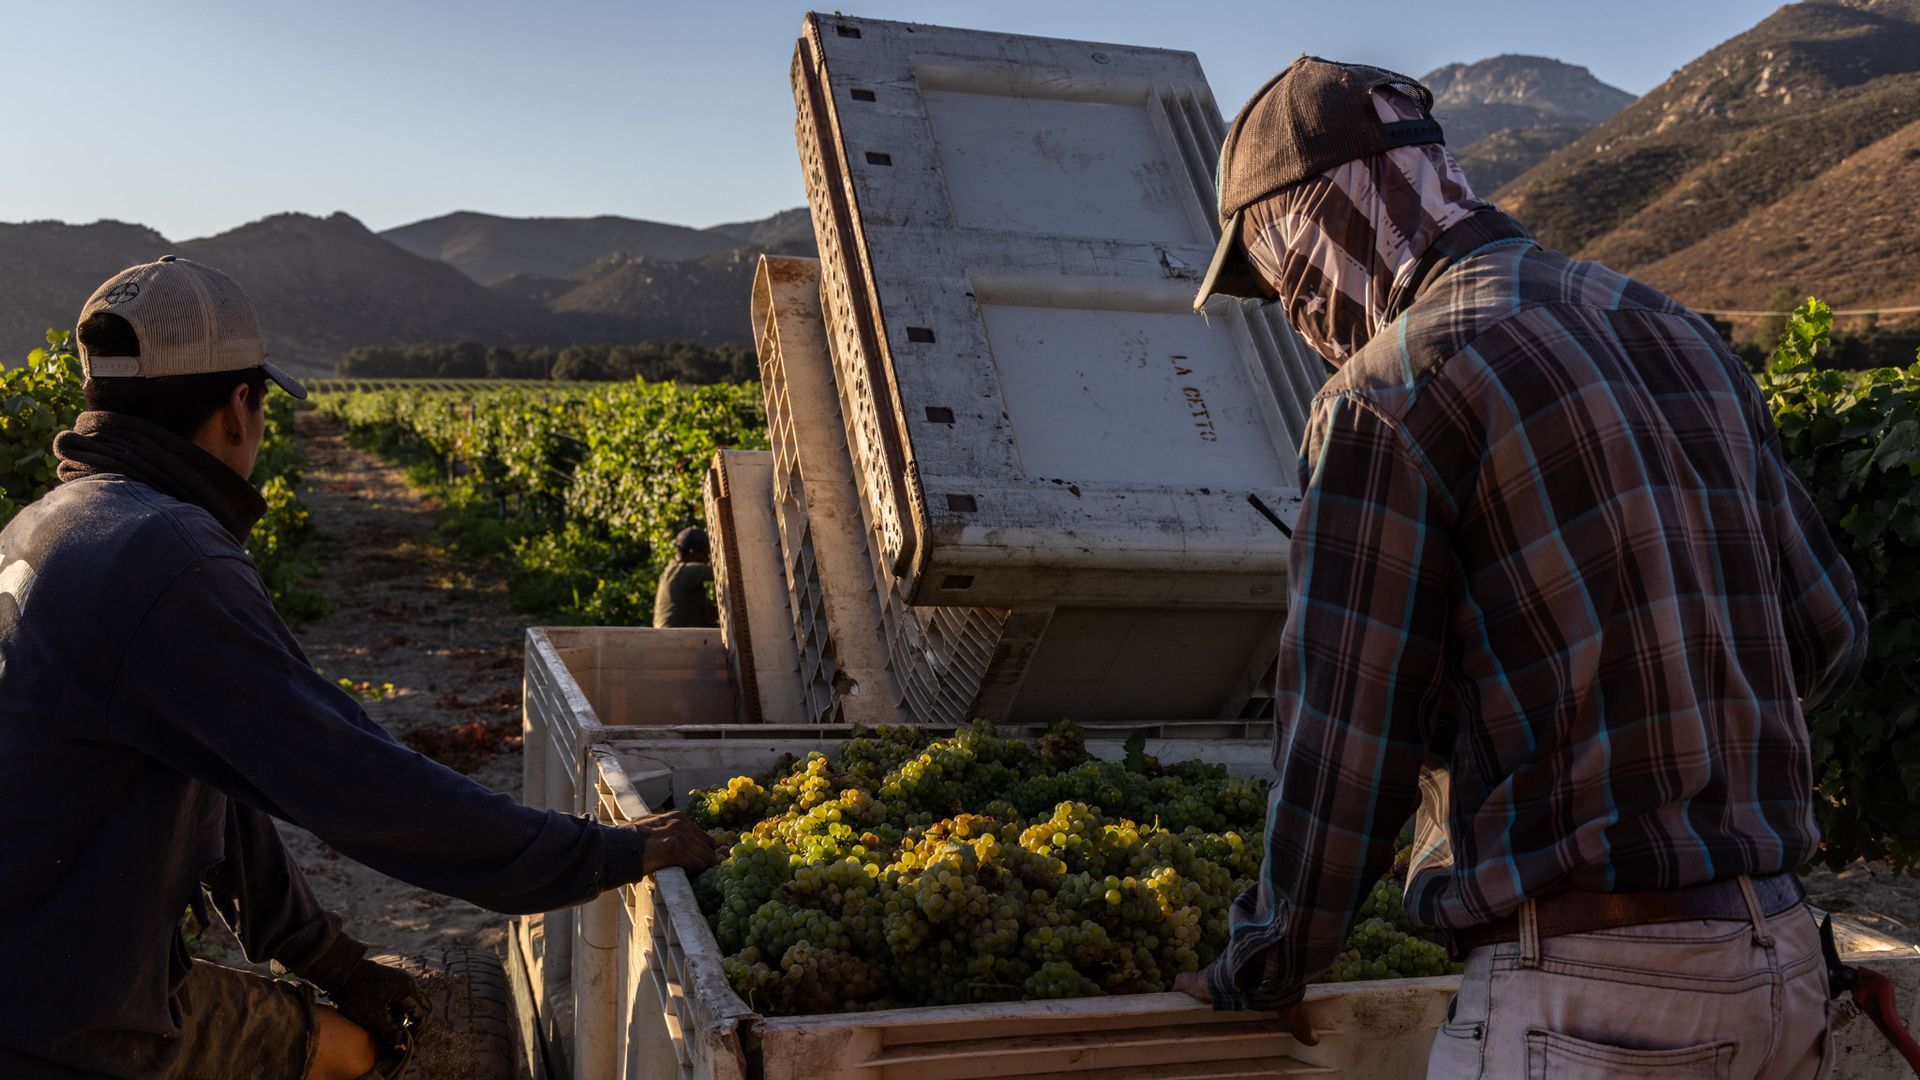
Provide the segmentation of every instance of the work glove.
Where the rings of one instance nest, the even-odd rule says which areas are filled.
[[[419,983],[408,973],[372,958],[362,958],[338,987],[325,988],[339,1012],[368,1031],[385,1059],[390,1051],[407,1051],[416,1042],[428,1019],[430,1004]]]
[[[681,867],[690,876],[696,876],[719,862],[719,857],[712,837],[681,810],[647,815],[621,824],[616,828],[638,832],[642,838],[642,871],[649,876],[668,867]]]

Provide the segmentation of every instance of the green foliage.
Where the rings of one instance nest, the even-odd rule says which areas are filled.
[[[1855,574],[1869,622],[1870,654],[1854,688],[1832,707],[1811,718],[1815,757],[1819,765],[1826,861],[1836,866],[1856,857],[1882,858],[1900,867],[1920,866],[1920,482],[1920,355],[1913,366],[1847,373],[1823,368],[1831,350],[1832,313],[1825,304],[1811,298],[1788,318],[1782,337],[1759,381],[1772,406],[1785,452]]]
[[[708,462],[718,447],[759,448],[767,445],[758,384],[694,386],[638,381],[622,384],[442,392],[403,390],[329,395],[319,400],[322,412],[342,422],[361,443],[389,456],[431,464],[425,476],[455,511],[456,543],[473,553],[503,556],[512,565],[511,597],[522,608],[603,624],[648,624],[659,573],[671,557],[673,534],[703,517],[702,483]]]
[[[51,449],[54,436],[70,427],[84,407],[84,379],[72,334],[68,330],[47,330],[45,347],[33,349],[22,367],[0,369],[0,528],[23,507],[57,484],[57,462]],[[274,392],[267,397],[266,432],[253,474],[267,503],[267,512],[250,536],[247,547],[280,614],[290,622],[307,621],[324,613],[325,605],[319,595],[301,584],[306,572],[300,549],[310,530],[310,514],[295,494],[299,481],[298,452],[293,443],[293,400]]]
[[[46,346],[30,351],[24,366],[0,369],[0,528],[21,508],[54,485],[56,462],[50,448],[55,435],[68,427],[83,407],[83,376],[71,332],[51,329],[46,332]]]

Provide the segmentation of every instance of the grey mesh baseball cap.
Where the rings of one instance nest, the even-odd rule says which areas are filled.
[[[1327,172],[1347,162],[1380,154],[1400,146],[1445,142],[1440,125],[1431,118],[1432,93],[1416,80],[1386,69],[1303,56],[1255,92],[1231,124],[1220,153],[1217,180],[1221,240],[1194,303],[1198,311],[1214,293],[1246,298],[1268,296],[1268,291],[1240,245],[1240,234],[1245,207],[1275,192]],[[1417,100],[1425,118],[1384,123],[1373,106],[1373,94],[1388,87]]]
[[[126,319],[140,344],[139,356],[93,356],[82,340],[79,351],[84,373],[89,378],[141,377],[150,378],[261,368],[271,380],[297,399],[308,396],[300,381],[268,362],[253,303],[231,277],[212,267],[173,254],[123,270],[99,286],[84,305],[78,323],[100,311]]]

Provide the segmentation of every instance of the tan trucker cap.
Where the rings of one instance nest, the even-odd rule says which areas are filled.
[[[92,356],[82,340],[79,351],[84,373],[89,378],[141,377],[152,378],[262,368],[268,377],[295,398],[306,398],[307,392],[299,381],[268,362],[253,303],[231,277],[212,267],[171,254],[124,270],[100,285],[84,305],[76,326],[97,312],[107,312],[127,320],[140,344],[140,356]]]

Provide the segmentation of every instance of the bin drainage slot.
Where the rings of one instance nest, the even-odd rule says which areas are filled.
[[[883,152],[869,151],[865,153],[865,160],[870,164],[878,166],[892,166],[892,161],[890,155]]]
[[[936,423],[947,424],[955,424],[955,414],[951,408],[934,406],[928,406],[925,411],[928,421]]]
[[[908,326],[906,332],[908,341],[918,343],[934,343],[936,339],[932,328]]]
[[[949,494],[946,496],[947,508],[952,512],[976,512],[978,508],[976,500],[973,496],[962,494]]]
[[[877,101],[875,92],[869,89],[865,89],[855,88],[850,90],[850,95],[853,101],[870,102]]]
[[[839,36],[849,38],[860,38],[862,35],[859,28],[843,24],[836,24],[836,31]]]
[[[974,581],[972,575],[947,575],[942,579],[942,590],[962,590],[969,589]]]

